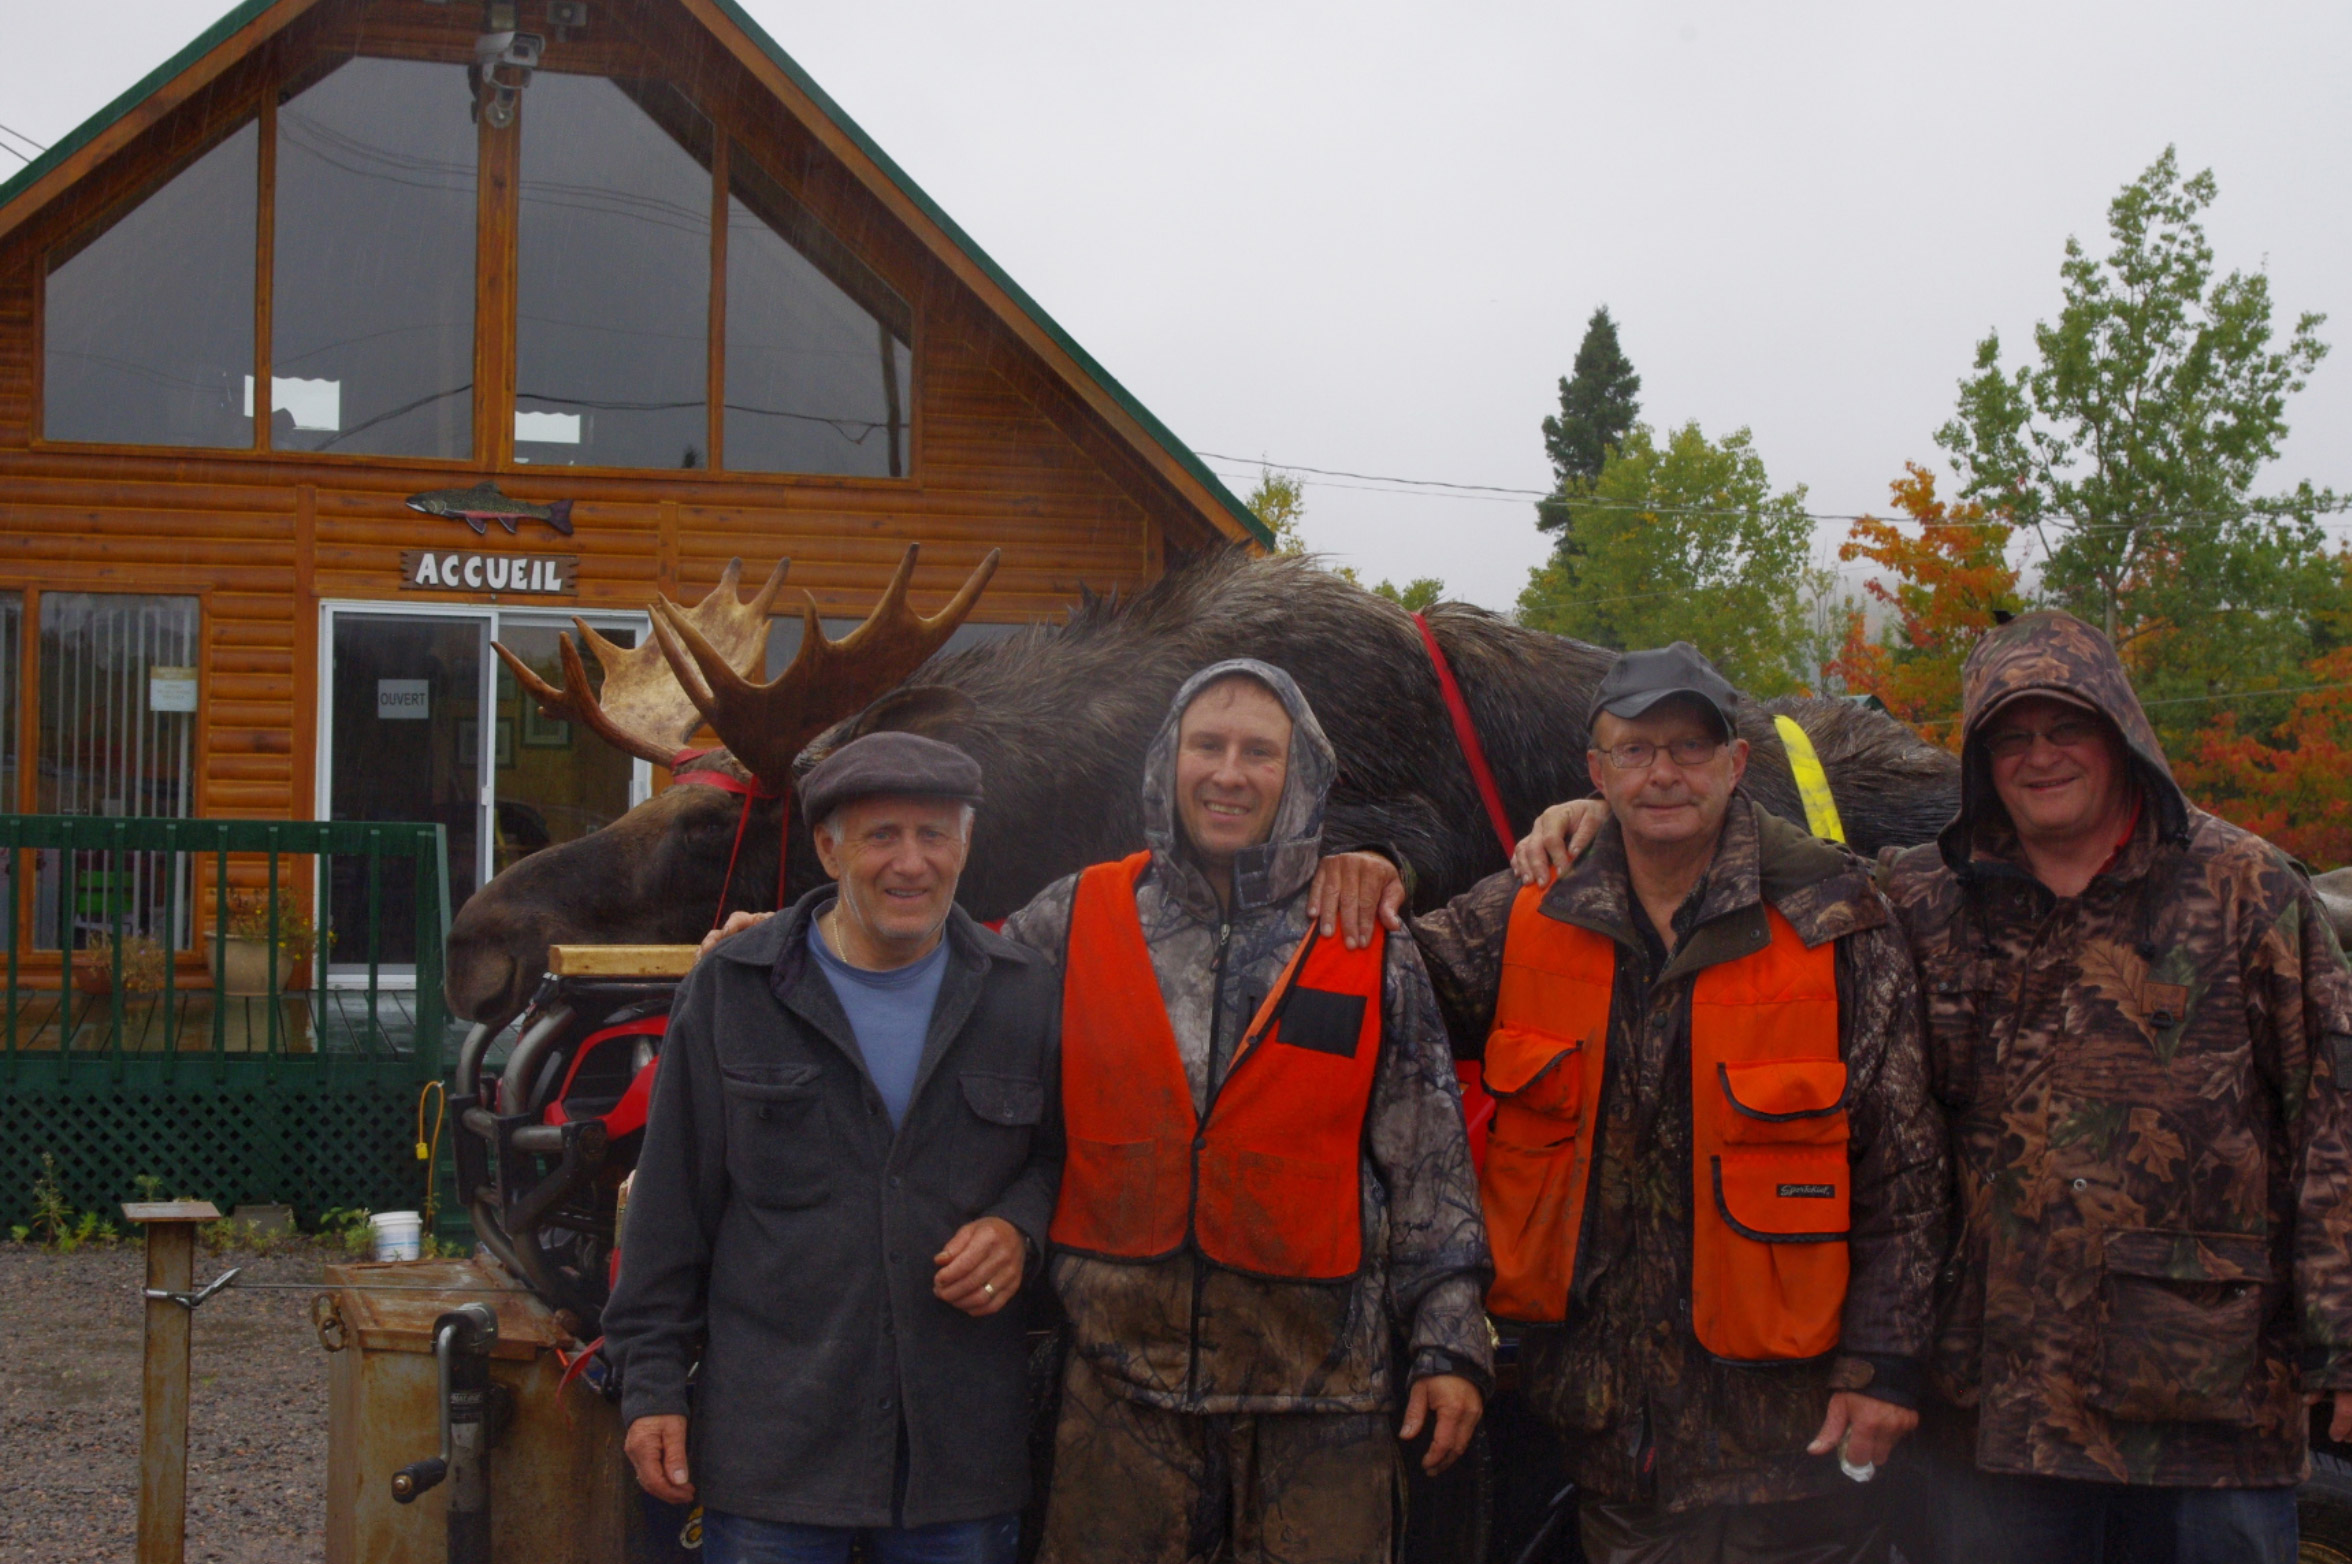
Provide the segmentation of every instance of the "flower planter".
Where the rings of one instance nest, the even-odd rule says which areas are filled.
[[[219,991],[228,996],[267,996],[271,991],[270,953],[273,948],[272,942],[258,937],[230,936],[220,942],[216,980]],[[293,989],[298,962],[282,944],[275,947],[276,963],[276,989],[282,994]]]

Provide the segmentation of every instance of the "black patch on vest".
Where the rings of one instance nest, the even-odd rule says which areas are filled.
[[[1812,1184],[1784,1183],[1777,1186],[1778,1198],[1835,1198],[1836,1188],[1833,1184]]]
[[[1275,1041],[1348,1059],[1356,1057],[1366,1000],[1360,995],[1293,986],[1280,1003]]]

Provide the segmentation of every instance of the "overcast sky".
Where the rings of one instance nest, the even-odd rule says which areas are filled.
[[[1974,0],[1964,5],[1667,0],[1628,4],[1013,3],[747,4],[779,41],[1046,309],[1176,432],[1247,490],[1255,461],[1525,489],[1549,482],[1538,429],[1596,303],[1617,315],[1650,421],[1751,428],[1777,485],[1804,484],[1823,513],[1879,507],[1906,459],[1928,461],[1977,338],[1995,326],[2015,351],[2057,306],[2060,250],[2070,232],[2101,250],[2106,202],[2170,143],[2222,187],[2208,224],[2222,268],[2267,269],[2281,314],[2330,312],[2329,341],[2352,334],[2352,5]],[[220,15],[226,0],[0,1],[0,124],[47,142],[60,137]],[[1308,542],[1380,577],[1442,576],[1453,596],[1506,608],[1544,548],[1527,502],[1376,492],[1337,478],[1309,488]],[[2295,432],[2273,477],[2352,487],[2352,346],[2344,347],[2288,409]]]

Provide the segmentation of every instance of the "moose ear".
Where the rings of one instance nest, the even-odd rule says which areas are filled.
[[[949,741],[972,720],[977,710],[973,701],[960,690],[940,685],[916,685],[893,690],[874,701],[857,717],[845,741],[881,731],[904,731]]]

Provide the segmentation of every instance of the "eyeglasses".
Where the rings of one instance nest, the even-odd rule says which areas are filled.
[[[1988,754],[1995,760],[2006,760],[2022,757],[2032,750],[2036,739],[2044,739],[2055,748],[2065,750],[2079,749],[2099,741],[2103,736],[2100,723],[2088,718],[2072,718],[2058,721],[2046,729],[2008,728],[1987,736],[1985,741]]]
[[[1648,769],[1662,753],[1678,767],[1698,767],[1712,760],[1723,746],[1723,741],[1715,738],[1686,737],[1661,745],[1637,741],[1598,750],[1616,770],[1631,771]]]

